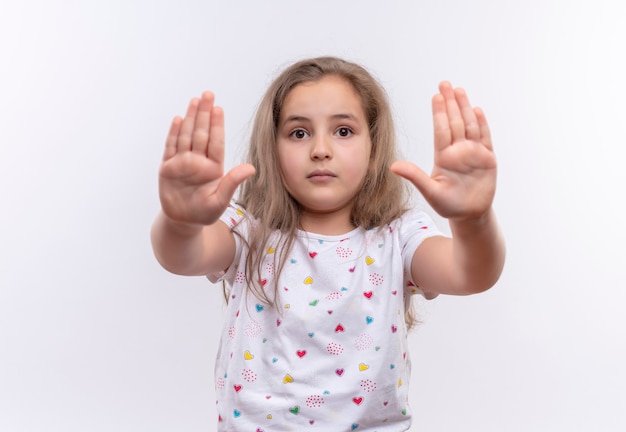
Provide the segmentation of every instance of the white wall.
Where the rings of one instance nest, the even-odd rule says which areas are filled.
[[[619,0],[437,1],[221,1],[181,0],[37,1],[3,2],[0,18],[0,431],[206,431],[215,428],[213,368],[223,302],[218,288],[201,279],[169,276],[153,259],[148,230],[158,207],[156,176],[169,119],[184,111],[188,99],[206,89],[214,90],[227,115],[229,165],[239,160],[254,109],[266,85],[282,67],[299,58],[323,54],[341,55],[364,64],[380,78],[391,95],[405,156],[428,169],[432,159],[430,98],[442,78],[467,88],[473,102],[487,110],[501,167],[496,208],[508,241],[508,263],[499,284],[487,293],[468,298],[442,298],[418,305],[424,323],[411,336],[413,364],[412,401],[416,413],[413,431],[621,431],[626,429],[626,317],[626,269],[624,206],[624,170],[626,75],[624,53],[626,5]]]

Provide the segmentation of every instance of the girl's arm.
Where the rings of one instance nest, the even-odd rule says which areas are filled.
[[[213,105],[214,95],[206,91],[200,99],[192,98],[184,119],[174,118],[167,138],[163,160],[159,173],[159,194],[162,208],[153,225],[151,238],[155,256],[164,268],[174,273],[186,275],[205,275],[225,270],[232,262],[235,250],[235,242],[231,230],[218,219],[225,210],[239,184],[254,173],[254,168],[247,164],[236,166],[224,176],[223,172],[224,150],[224,117],[222,109]]]
[[[412,260],[411,273],[415,281],[425,293],[461,295],[478,293],[486,290],[495,284],[501,273],[504,264],[505,252],[504,241],[497,223],[494,212],[490,210],[484,217],[478,219],[459,222],[450,221],[453,238],[435,237],[429,239],[417,248]]]
[[[410,180],[419,190],[436,212],[449,219],[453,238],[431,237],[417,249],[413,257],[411,270],[414,280],[425,293],[440,294],[470,294],[487,290],[499,279],[504,263],[505,247],[492,206],[496,185],[496,161],[486,118],[481,108],[472,108],[464,90],[459,88],[455,89],[447,82],[441,82],[440,93],[434,96],[432,101],[435,138],[435,158],[433,170],[430,176],[413,164],[405,161],[395,162],[391,168],[393,172]]]
[[[235,252],[235,240],[229,227],[220,220],[208,226],[182,224],[172,220],[161,211],[157,216],[153,225],[151,235],[153,250],[158,261],[167,270],[176,274],[190,276],[200,276],[218,273],[228,268],[232,263]]]

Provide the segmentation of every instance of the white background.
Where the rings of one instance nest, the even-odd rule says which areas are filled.
[[[466,298],[443,297],[417,305],[423,324],[411,334],[413,431],[626,431],[626,271],[624,199],[624,169],[626,74],[624,55],[626,5],[620,0],[434,1],[163,1],[40,1],[2,2],[0,16],[0,431],[209,431],[215,428],[213,369],[223,305],[220,289],[203,279],[171,276],[155,263],[149,241],[149,228],[158,209],[157,170],[171,117],[184,112],[188,99],[210,88],[226,111],[228,166],[240,161],[254,110],[267,84],[289,63],[305,57],[332,53],[366,65],[382,82],[391,96],[404,156],[429,169],[432,159],[431,96],[443,78],[466,88],[472,101],[486,110],[493,132],[500,170],[496,209],[507,239],[508,260],[500,282],[488,293]]]

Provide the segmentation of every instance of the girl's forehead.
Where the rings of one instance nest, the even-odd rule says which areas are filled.
[[[312,116],[335,116],[339,114],[345,114],[364,120],[365,116],[362,101],[350,82],[343,78],[335,76],[326,76],[318,80],[303,82],[294,87],[286,96],[281,108],[281,122],[292,116],[299,116],[308,118]]]

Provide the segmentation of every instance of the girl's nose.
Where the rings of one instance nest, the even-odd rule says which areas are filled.
[[[319,160],[328,159],[332,158],[332,153],[330,144],[327,137],[323,136],[318,136],[313,142],[313,146],[311,150],[311,158],[315,160]]]

